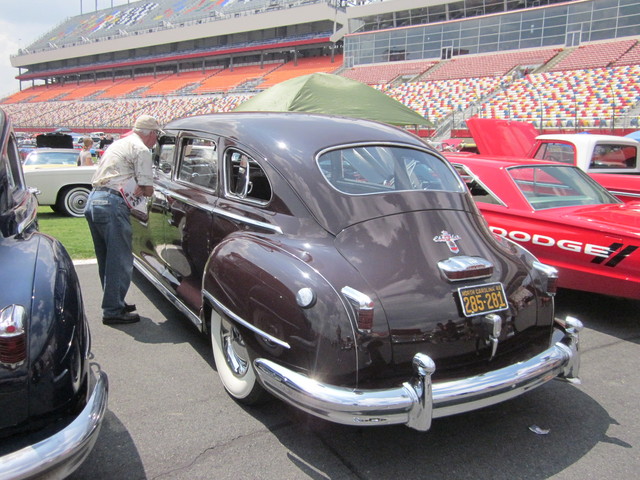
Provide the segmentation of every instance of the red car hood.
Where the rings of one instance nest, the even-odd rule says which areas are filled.
[[[473,117],[466,121],[468,127],[480,154],[484,155],[507,156],[513,156],[525,158],[530,158],[529,154],[539,133],[532,124],[525,122],[495,119],[488,119]]]
[[[632,202],[628,203],[604,205],[598,205],[572,208],[558,216],[558,220],[567,222],[576,221],[584,225],[587,224],[591,228],[618,234],[626,234],[631,236],[640,237],[640,202]]]

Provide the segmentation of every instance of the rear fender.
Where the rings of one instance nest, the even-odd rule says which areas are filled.
[[[203,283],[205,301],[220,314],[225,315],[236,323],[243,332],[243,337],[254,359],[258,357],[266,358],[302,371],[311,377],[353,384],[357,381],[357,365],[354,330],[343,298],[324,277],[303,260],[304,255],[299,256],[260,237],[243,234],[233,234],[213,251],[206,267]],[[302,288],[310,289],[312,300],[308,306],[295,298]]]

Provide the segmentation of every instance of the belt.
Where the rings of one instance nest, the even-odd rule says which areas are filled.
[[[107,187],[102,186],[100,187],[95,187],[94,190],[97,191],[102,191],[110,193],[114,195],[116,195],[121,196],[120,192],[117,190]]]

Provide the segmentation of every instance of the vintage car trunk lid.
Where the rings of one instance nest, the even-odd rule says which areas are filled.
[[[529,286],[528,270],[523,263],[500,248],[485,228],[481,217],[473,212],[433,209],[376,218],[347,228],[336,239],[337,248],[358,271],[375,294],[376,302],[374,315],[383,315],[386,319],[395,365],[408,364],[417,352],[428,353],[439,367],[454,369],[478,362],[479,357],[489,361],[491,355],[486,332],[482,324],[485,315],[465,316],[462,311],[458,288],[500,283],[508,299],[509,308],[495,312],[503,318],[503,339],[510,341],[510,349],[534,345],[539,351],[547,347],[553,313],[552,309],[538,314],[538,297]],[[483,278],[452,281],[446,278],[437,262],[462,256],[477,257],[487,260],[493,265],[493,273]],[[375,262],[362,262],[364,258],[376,258]],[[526,335],[517,336],[513,333],[527,331]],[[532,336],[539,339],[532,342]]]
[[[37,257],[37,251],[38,239],[33,237],[28,240],[20,240],[13,237],[0,237],[0,284],[4,286],[0,291],[0,310],[12,304],[23,305],[29,312],[31,305],[31,299],[33,288],[32,275],[25,275],[21,273],[35,269],[34,262]],[[27,419],[29,410],[28,395],[29,384],[28,379],[28,355],[22,365],[12,366],[0,365],[0,430],[20,423]],[[25,325],[28,334],[29,325]]]

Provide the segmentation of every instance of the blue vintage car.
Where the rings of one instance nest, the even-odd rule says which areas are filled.
[[[108,388],[107,377],[91,359],[91,339],[79,284],[72,261],[61,243],[53,238],[37,231],[37,200],[25,184],[16,141],[8,117],[0,109],[0,266],[0,441],[0,478],[64,478],[78,467],[91,450],[97,438],[107,406]]]

